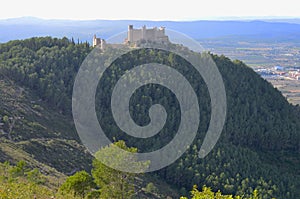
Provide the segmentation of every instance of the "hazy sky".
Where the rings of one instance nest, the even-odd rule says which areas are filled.
[[[1,2],[1,6],[0,19],[27,16],[31,16],[50,19],[137,19],[160,20],[188,20],[207,19],[219,17],[243,17],[256,16],[260,17],[269,16],[273,16],[300,17],[300,1],[298,0],[248,0],[200,0],[145,0],[87,0],[81,1],[71,0],[73,1],[65,0],[6,0]]]

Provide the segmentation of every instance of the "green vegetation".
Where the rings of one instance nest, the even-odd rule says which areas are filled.
[[[34,198],[43,199],[53,198],[60,199],[80,199],[82,195],[78,196],[74,196],[71,192],[66,194],[61,194],[58,190],[61,185],[57,182],[62,182],[66,179],[64,175],[54,176],[53,174],[49,175],[45,175],[40,172],[37,168],[32,169],[28,167],[27,163],[23,161],[20,161],[14,166],[9,163],[10,162],[0,163],[0,199],[13,199],[17,198],[24,199],[30,199]],[[74,183],[72,184],[72,180],[78,176],[82,176],[80,172],[73,176],[69,177],[61,187],[62,190],[65,186],[66,188],[65,184],[71,183],[73,187],[79,184]]]
[[[209,188],[205,186],[201,189],[203,190],[201,191],[198,190],[196,185],[194,185],[192,190],[191,193],[191,199],[242,199],[240,198],[247,199],[258,199],[260,198],[257,190],[254,190],[252,196],[251,196],[248,198],[243,197],[239,196],[226,195],[222,195],[222,194],[219,189],[215,194],[210,188]],[[186,197],[182,197],[179,199],[189,199]]]
[[[80,171],[69,177],[65,181],[60,188],[60,192],[64,195],[65,194],[73,194],[74,197],[79,196],[83,198],[97,198],[108,199],[112,198],[119,199],[125,199],[132,198],[139,195],[142,190],[136,186],[134,182],[137,178],[142,176],[142,174],[129,173],[113,169],[103,164],[102,162],[95,158],[93,162],[92,176],[85,171]],[[114,150],[116,146],[124,150],[132,153],[136,153],[138,149],[131,147],[127,147],[124,141],[121,140],[101,149],[97,152],[95,156],[100,158],[99,155],[103,156],[108,159],[112,157],[117,157],[109,164],[124,164],[123,160],[127,160],[129,166],[131,166],[127,155],[122,153],[117,155]],[[149,183],[145,189],[146,194],[156,193],[158,192],[153,183]]]
[[[50,198],[53,194],[51,188],[51,183],[49,179],[42,175],[39,171],[35,169],[31,170],[29,169],[24,161],[19,161],[16,166],[11,166],[8,162],[0,163],[0,198],[6,199],[19,198],[33,198],[34,196],[38,198],[44,198],[48,196]]]
[[[64,180],[65,176],[55,177],[55,178],[40,173],[38,168],[30,169],[25,161],[19,161],[14,167],[8,163],[10,162],[0,163],[0,172],[1,176],[0,181],[0,198],[6,199],[15,198],[22,198],[26,199],[33,198],[56,198],[61,199],[70,198],[84,198],[88,199],[99,198],[103,199],[108,198],[124,199],[135,198],[161,198],[156,194],[160,192],[152,182],[148,183],[144,190],[140,189],[134,184],[134,180],[137,180],[137,175],[118,171],[105,166],[99,160],[95,159],[94,160],[92,176],[85,171],[80,171],[70,176],[60,185],[55,182],[58,180]],[[203,187],[203,192],[198,192],[196,185],[191,192],[192,198],[219,199],[223,198],[228,199],[232,198],[231,195],[222,195],[220,191],[213,193],[210,188]],[[119,141],[113,144],[129,151],[136,151],[136,149],[127,147],[123,141]],[[257,190],[254,190],[253,195],[255,197],[248,199],[259,199]],[[242,197],[235,197],[236,199],[240,199]],[[185,199],[185,197],[180,198]]]
[[[49,37],[43,38],[34,38],[22,41],[12,41],[5,44],[1,44],[0,50],[1,70],[4,74],[11,78],[21,85],[26,86],[36,91],[41,99],[48,102],[48,104],[63,112],[70,112],[70,108],[71,98],[69,97],[72,93],[73,81],[77,71],[81,63],[91,49],[88,43],[75,45],[75,43],[70,41],[66,38],[60,39],[53,39]]]
[[[0,162],[8,160],[14,163],[24,159],[33,168],[37,167],[46,171],[44,172],[55,172],[50,167],[54,168],[61,172],[69,173],[74,170],[91,169],[92,157],[79,142],[79,139],[70,117],[61,114],[46,102],[39,99],[41,98],[27,88],[19,86],[0,72],[0,123],[4,123],[0,127]],[[43,109],[34,109],[35,105],[39,106]]]
[[[25,161],[20,161],[14,166],[8,162],[0,163],[0,199],[16,199],[14,198],[28,199],[36,198],[41,199],[48,199],[52,198],[61,199],[81,199],[86,198],[86,199],[109,198],[123,198],[127,199],[136,197],[141,198],[157,198],[158,193],[160,193],[160,198],[165,198],[168,196],[161,194],[163,192],[156,189],[154,193],[150,190],[144,192],[141,187],[132,183],[132,180],[138,180],[138,178],[132,178],[132,174],[129,178],[117,178],[120,174],[120,172],[109,168],[104,168],[104,165],[100,165],[100,163],[94,166],[95,174],[91,175],[85,171],[80,171],[68,177],[61,174],[56,176],[52,173],[46,175],[41,173],[39,169],[35,168],[31,169]],[[99,175],[101,168],[110,173],[102,173]],[[123,186],[123,190],[118,188],[119,184]],[[110,178],[111,176],[115,176],[115,178]],[[166,185],[164,188],[169,189]]]
[[[132,67],[144,63],[156,62],[168,65],[176,69],[186,77],[198,95],[201,118],[197,136],[194,142],[183,156],[170,166],[159,171],[149,174],[159,176],[161,181],[168,183],[183,195],[187,195],[194,184],[210,187],[212,192],[220,191],[226,195],[238,195],[247,198],[253,197],[253,192],[257,190],[260,198],[299,198],[300,194],[300,155],[300,130],[299,109],[289,104],[279,91],[273,88],[271,84],[259,77],[255,72],[240,61],[232,61],[224,56],[211,55],[216,63],[222,75],[226,89],[228,109],[226,123],[220,140],[217,145],[209,155],[203,159],[199,159],[198,153],[210,119],[210,100],[208,91],[203,80],[186,61],[171,53],[160,50],[143,49],[131,52],[130,57],[122,57],[116,60],[105,73],[98,87],[96,109],[101,126],[111,140],[125,140],[129,148],[137,148],[142,152],[152,151],[162,147],[172,139],[177,130],[180,120],[179,104],[172,92],[159,85],[149,85],[141,87],[135,92],[130,101],[130,109],[132,117],[138,125],[147,125],[151,121],[147,114],[150,106],[157,103],[164,106],[168,114],[166,124],[160,133],[146,140],[131,137],[122,132],[115,123],[109,108],[110,101],[109,97],[113,87],[121,75]],[[0,148],[0,158],[3,162],[8,159],[17,162],[16,160],[25,158],[29,160],[31,166],[40,168],[47,165],[65,173],[70,173],[74,170],[86,170],[90,172],[92,159],[81,144],[75,131],[71,116],[71,97],[74,79],[79,66],[91,49],[87,43],[75,44],[67,39],[47,38],[34,38],[22,41],[13,41],[0,45],[0,124],[1,141]],[[75,195],[88,197],[87,188],[82,191],[73,190]],[[162,188],[146,184],[141,188],[156,191]],[[96,191],[90,194],[94,196],[100,193]],[[36,171],[29,175],[34,178]],[[78,178],[74,183],[82,183]]]
[[[122,172],[108,167],[101,162],[97,159],[93,159],[93,165],[92,174],[98,187],[100,187],[100,197],[104,199],[114,198],[119,199],[130,198],[134,193],[134,179],[136,175],[131,173]],[[101,155],[105,157],[116,157],[117,161],[109,162],[115,164],[124,163],[124,161],[127,157],[122,154],[117,154],[113,152],[114,146],[109,146],[97,152],[95,156],[97,157]],[[117,141],[114,145],[132,153],[136,153],[138,149],[134,148],[128,148],[124,141]]]
[[[114,198],[118,199],[141,198],[161,198],[156,194],[160,191],[152,182],[148,183],[144,190],[140,190],[136,187],[134,185],[133,181],[137,179],[137,175],[121,172],[107,167],[96,159],[95,158],[93,166],[92,176],[85,171],[80,171],[69,177],[60,185],[54,182],[65,179],[66,178],[62,176],[54,178],[50,176],[41,174],[37,168],[31,169],[28,166],[25,161],[19,161],[14,167],[8,163],[10,162],[0,163],[0,172],[1,176],[0,181],[0,198],[6,199],[15,198],[22,198],[27,199],[35,197],[36,198],[56,198],[61,199],[70,198],[85,198],[89,199],[98,198]],[[234,199],[257,199],[261,198],[260,193],[255,189],[250,197],[248,198],[238,196],[224,195],[219,191],[215,193],[204,185],[201,192],[198,190],[195,184],[191,193],[191,199]],[[121,141],[114,143],[115,145],[124,146],[124,141]],[[129,150],[134,150],[136,149],[126,147]],[[180,199],[188,199],[185,197],[180,197]]]
[[[89,193],[94,186],[95,188],[95,185],[91,176],[85,171],[81,171],[74,174],[74,175],[67,178],[60,188],[60,191],[63,193],[73,193],[74,197],[78,196],[82,198],[83,198],[87,195],[88,191]]]

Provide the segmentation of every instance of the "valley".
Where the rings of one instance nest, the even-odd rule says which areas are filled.
[[[296,105],[300,103],[300,90],[297,88],[300,86],[300,82],[297,78],[300,66],[300,43],[298,39],[288,39],[285,41],[283,36],[281,39],[270,39],[235,37],[225,38],[202,40],[199,41],[207,50],[217,54],[223,54],[233,59],[241,60],[249,66],[264,78],[271,83],[274,87],[279,89],[289,102]]]

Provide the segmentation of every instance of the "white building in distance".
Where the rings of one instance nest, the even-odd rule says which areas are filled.
[[[139,41],[149,41],[160,42],[164,43],[165,42],[169,42],[168,36],[166,35],[165,34],[165,27],[158,27],[160,28],[155,27],[153,28],[147,29],[145,25],[140,29],[135,29],[134,30],[133,25],[129,25],[128,28],[128,34],[126,40],[125,38],[125,43],[135,43]]]

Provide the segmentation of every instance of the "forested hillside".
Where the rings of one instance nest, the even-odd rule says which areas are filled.
[[[190,70],[186,62],[174,54],[160,50],[147,49],[132,51],[130,59],[117,59],[106,73],[98,89],[97,98],[100,102],[96,106],[98,118],[102,118],[101,124],[111,139],[125,140],[128,145],[136,147],[141,151],[147,151],[156,150],[170,141],[178,127],[180,113],[178,109],[178,103],[174,95],[169,90],[157,85],[151,85],[140,88],[132,97],[130,106],[133,119],[140,125],[149,124],[149,117],[145,114],[152,104],[159,103],[163,105],[168,112],[167,124],[160,133],[148,139],[143,140],[127,136],[114,124],[108,105],[107,93],[111,92],[112,87],[122,74],[131,66],[146,62],[156,62],[168,65],[176,69],[187,78],[198,95],[201,117],[200,125],[196,138],[191,146],[185,154],[173,164],[166,168],[151,174],[159,175],[161,179],[175,187],[184,195],[189,195],[188,191],[196,184],[200,187],[204,185],[212,187],[213,191],[221,190],[225,194],[235,194],[249,197],[256,188],[261,198],[300,198],[300,180],[300,126],[299,109],[289,104],[279,91],[240,61],[232,61],[223,56],[211,55],[217,65],[225,83],[227,99],[227,117],[224,129],[217,145],[209,155],[203,159],[199,159],[198,154],[210,117],[210,101],[207,88],[202,78]],[[0,103],[1,142],[19,146],[18,150],[23,150],[27,153],[32,154],[33,158],[58,170],[67,173],[76,168],[90,168],[90,157],[86,156],[74,128],[71,115],[71,101],[74,79],[79,67],[86,56],[92,49],[88,43],[76,43],[66,38],[60,39],[46,38],[34,38],[21,41],[13,41],[0,45],[0,60],[1,94]],[[6,150],[2,149],[0,155],[0,160],[12,159]],[[30,99],[26,98],[24,92],[34,92],[34,97]],[[67,156],[69,161],[60,161]],[[74,156],[73,163],[68,163]],[[41,156],[41,151],[46,154]],[[57,160],[57,155],[62,158]],[[13,91],[4,90],[9,88]]]

